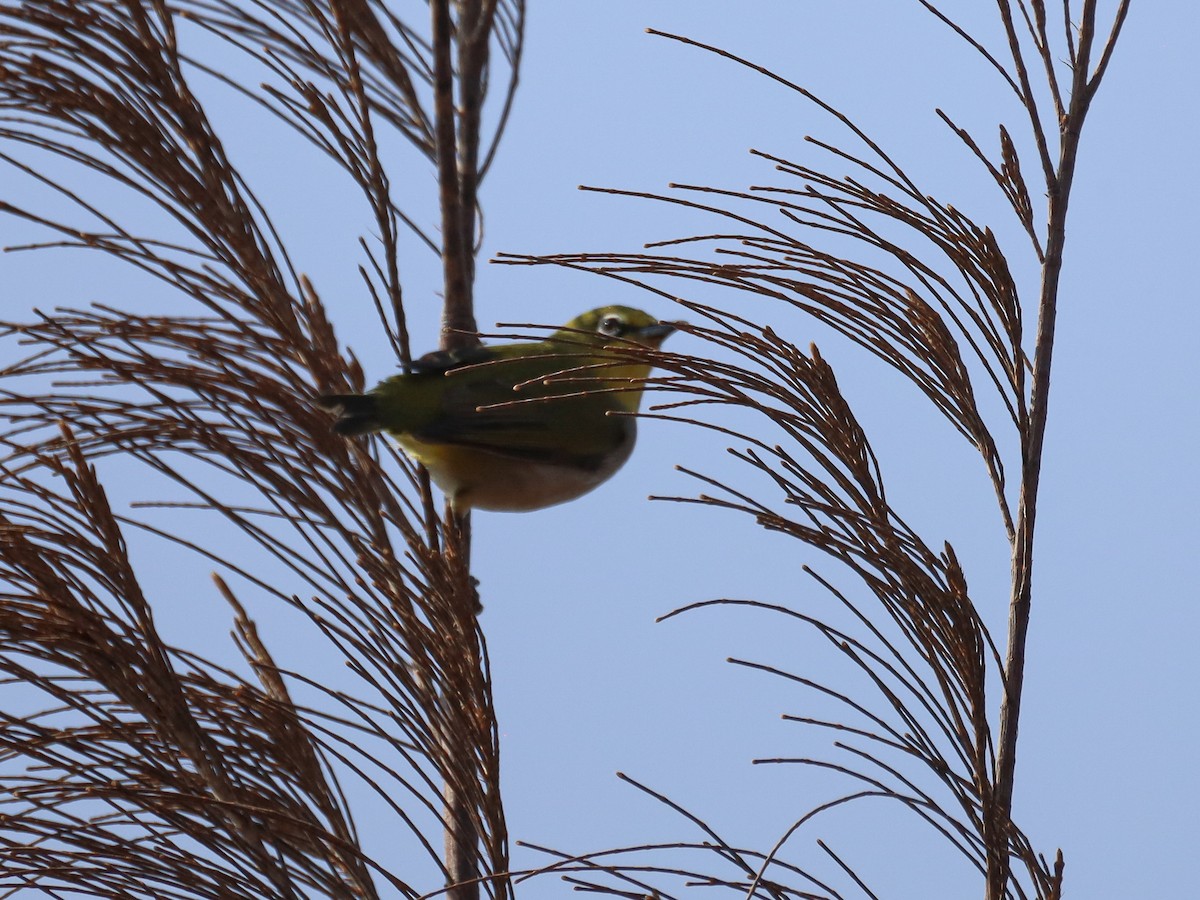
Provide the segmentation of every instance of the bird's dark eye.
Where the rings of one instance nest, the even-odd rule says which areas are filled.
[[[625,324],[623,319],[619,315],[611,314],[602,318],[597,329],[600,333],[610,336],[619,336],[624,330]]]

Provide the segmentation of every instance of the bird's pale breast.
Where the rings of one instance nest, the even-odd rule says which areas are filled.
[[[501,511],[530,511],[566,502],[587,493],[611,477],[631,455],[635,440],[635,430],[631,426],[622,445],[599,460],[596,466],[586,467],[545,462],[468,447],[424,442],[406,434],[396,436],[397,441],[410,456],[428,469],[435,483],[459,509],[472,508]]]

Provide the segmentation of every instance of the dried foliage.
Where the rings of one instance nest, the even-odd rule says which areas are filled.
[[[786,760],[835,770],[851,781],[849,792],[807,813],[766,853],[733,848],[696,817],[683,813],[704,832],[704,842],[613,850],[578,858],[556,852],[558,869],[586,890],[620,897],[675,896],[671,882],[727,887],[748,897],[842,897],[832,884],[780,856],[796,831],[821,813],[855,799],[881,796],[898,802],[931,825],[979,871],[988,898],[1060,898],[1064,864],[1038,853],[1011,817],[1033,564],[1033,535],[1067,209],[1082,125],[1113,51],[1130,4],[1117,1],[1107,30],[1097,26],[1097,2],[998,1],[997,36],[976,38],[927,0],[918,1],[996,70],[1029,117],[1020,130],[1000,125],[997,153],[942,116],[995,183],[1025,236],[1040,281],[1023,287],[994,232],[923,189],[883,147],[843,113],[796,83],[716,48],[664,34],[756,70],[832,116],[853,136],[849,147],[808,140],[834,162],[819,168],[759,152],[784,180],[780,185],[737,190],[678,184],[670,194],[604,192],[680,205],[719,222],[705,234],[654,243],[644,252],[504,257],[513,264],[551,264],[599,273],[678,301],[692,311],[692,333],[714,347],[713,358],[672,356],[659,386],[681,396],[660,414],[721,431],[737,441],[736,457],[765,480],[764,499],[721,479],[694,472],[710,492],[683,501],[734,509],[824,552],[857,576],[864,593],[848,593],[810,569],[809,574],[840,603],[855,626],[849,631],[802,611],[750,601],[717,600],[685,608],[738,603],[813,627],[873,685],[873,696],[861,696],[806,670],[786,671],[735,659],[832,698],[846,709],[843,720],[797,719],[836,732],[840,758]],[[909,527],[888,496],[875,453],[831,367],[815,347],[805,352],[758,317],[674,296],[683,280],[726,288],[801,311],[837,332],[904,375],[979,453],[1010,545],[1012,574],[1008,645],[1001,653],[978,615],[951,543],[926,539]],[[729,874],[659,862],[660,851],[688,849],[721,859]],[[760,425],[732,428],[694,407],[732,407],[753,410]],[[849,863],[825,847],[841,875],[868,897],[876,896]],[[1044,212],[1030,198],[1046,196]]]
[[[344,441],[309,403],[315,393],[363,389],[363,374],[339,344],[325,307],[227,152],[194,86],[216,78],[238,88],[314,144],[353,179],[369,209],[359,268],[368,301],[401,361],[410,359],[399,271],[402,231],[409,229],[447,261],[447,336],[472,327],[471,302],[477,186],[494,153],[516,85],[523,21],[522,1],[432,2],[423,28],[375,0],[222,2],[73,1],[7,4],[0,8],[0,160],[67,201],[62,215],[0,202],[0,209],[53,236],[33,246],[96,249],[158,279],[176,294],[175,312],[152,316],[110,306],[54,310],[0,325],[21,358],[4,366],[0,515],[0,667],[26,714],[6,713],[0,769],[5,780],[0,886],[115,897],[416,897],[441,890],[426,877],[441,869],[457,897],[509,895],[507,838],[498,789],[498,751],[485,643],[475,620],[465,521],[440,516],[422,473],[383,447]],[[183,546],[212,561],[246,665],[235,672],[168,645],[160,635],[125,539],[133,529]],[[337,691],[278,665],[230,586],[295,607],[352,674],[355,687]],[[169,529],[113,510],[96,471],[114,454],[187,493],[193,525]],[[440,207],[405,211],[397,203],[380,144],[400,136],[440,170]],[[341,791],[351,779],[395,816],[386,861],[368,859]],[[150,237],[128,220],[132,197],[161,212],[173,238]],[[208,543],[215,512],[256,552],[235,557]],[[220,61],[190,53],[206,32],[227,41],[233,54]],[[267,83],[255,89],[226,72],[224,65],[267,67]],[[125,191],[123,202],[100,204],[88,198],[99,178]],[[490,131],[480,123],[489,86],[499,91]],[[185,603],[202,606],[204,586],[179,585]],[[262,571],[284,572],[285,588]]]
[[[426,23],[401,18],[382,0],[43,1],[0,5],[0,161],[57,197],[46,208],[0,207],[46,239],[27,246],[98,250],[168,285],[183,310],[152,314],[106,305],[4,316],[2,340],[22,348],[0,388],[0,663],[5,693],[0,888],[117,897],[419,897],[443,891],[422,873],[439,870],[453,898],[512,895],[486,646],[476,620],[467,521],[437,510],[425,475],[381,444],[345,442],[308,403],[313,394],[362,389],[364,375],[336,337],[330,314],[224,146],[195,88],[201,79],[236,89],[321,151],[358,189],[368,209],[358,268],[369,304],[401,363],[411,360],[400,271],[406,239],[440,254],[444,274],[443,347],[471,340],[478,183],[491,164],[514,94],[523,23],[522,0],[430,0]],[[739,849],[667,797],[636,785],[701,830],[701,840],[573,856],[542,848],[576,888],[622,897],[673,896],[681,883],[768,897],[844,897],[835,879],[876,897],[851,863],[826,846],[834,878],[783,859],[793,834],[827,810],[864,797],[887,797],[923,818],[980,871],[988,899],[1062,896],[1063,862],[1038,853],[1011,816],[1033,564],[1033,536],[1066,216],[1081,128],[1130,5],[1117,0],[1105,39],[1094,0],[998,0],[998,52],[925,0],[917,1],[981,54],[1029,114],[1021,128],[1000,126],[997,152],[943,116],[1010,205],[1041,281],[1024,287],[993,231],[929,195],[868,134],[822,99],[774,74],[706,46],[787,86],[849,128],[856,150],[815,142],[834,162],[819,168],[760,153],[786,181],[743,191],[690,186],[656,197],[721,221],[717,232],[663,242],[642,253],[509,258],[590,270],[670,296],[662,279],[698,281],[768,299],[816,318],[903,374],[978,452],[1012,550],[1010,629],[1002,651],[980,619],[951,544],[919,535],[890,501],[871,442],[825,359],[752,318],[690,300],[692,334],[713,345],[713,357],[654,355],[676,400],[658,414],[720,431],[737,441],[736,457],[770,487],[767,500],[697,471],[708,492],[683,500],[736,510],[826,553],[861,580],[861,594],[809,570],[855,623],[849,630],[797,609],[722,599],[681,609],[736,603],[816,629],[876,690],[863,698],[816,675],[737,660],[844,704],[844,719],[797,719],[837,734],[840,758],[783,760],[831,769],[851,780],[848,792],[804,814],[770,850]],[[212,563],[244,664],[221,667],[163,640],[128,542],[135,532],[179,545]],[[246,611],[252,595],[291,606],[348,668],[353,688],[331,688],[278,662]],[[151,483],[174,484],[199,524],[181,529],[114,509],[101,478],[109,462],[138,466]],[[438,172],[437,209],[401,208],[384,147],[403,143]],[[342,788],[352,782],[395,816],[385,859],[369,857]],[[150,234],[89,192],[99,180],[158,213],[166,225]],[[213,512],[256,553],[236,558],[207,541]],[[266,79],[260,87],[211,54],[214,38]],[[709,408],[751,409],[763,430],[726,426]],[[180,585],[187,604],[201,604],[199,587]]]

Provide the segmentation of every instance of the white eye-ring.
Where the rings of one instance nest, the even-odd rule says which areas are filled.
[[[610,314],[602,318],[597,329],[601,333],[610,336],[618,336],[624,331],[625,325],[623,318],[615,314]]]

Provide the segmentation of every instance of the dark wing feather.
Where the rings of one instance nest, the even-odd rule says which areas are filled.
[[[454,368],[472,364],[471,372],[450,373],[441,401],[441,413],[411,433],[420,440],[469,447],[515,458],[585,468],[597,468],[606,457],[634,436],[634,421],[627,417],[606,415],[614,406],[611,394],[595,393],[572,397],[582,386],[563,383],[542,384],[540,379],[580,364],[561,358],[518,357],[505,359],[490,356],[480,361],[489,365],[461,361]],[[523,385],[520,390],[514,390],[515,383]]]

